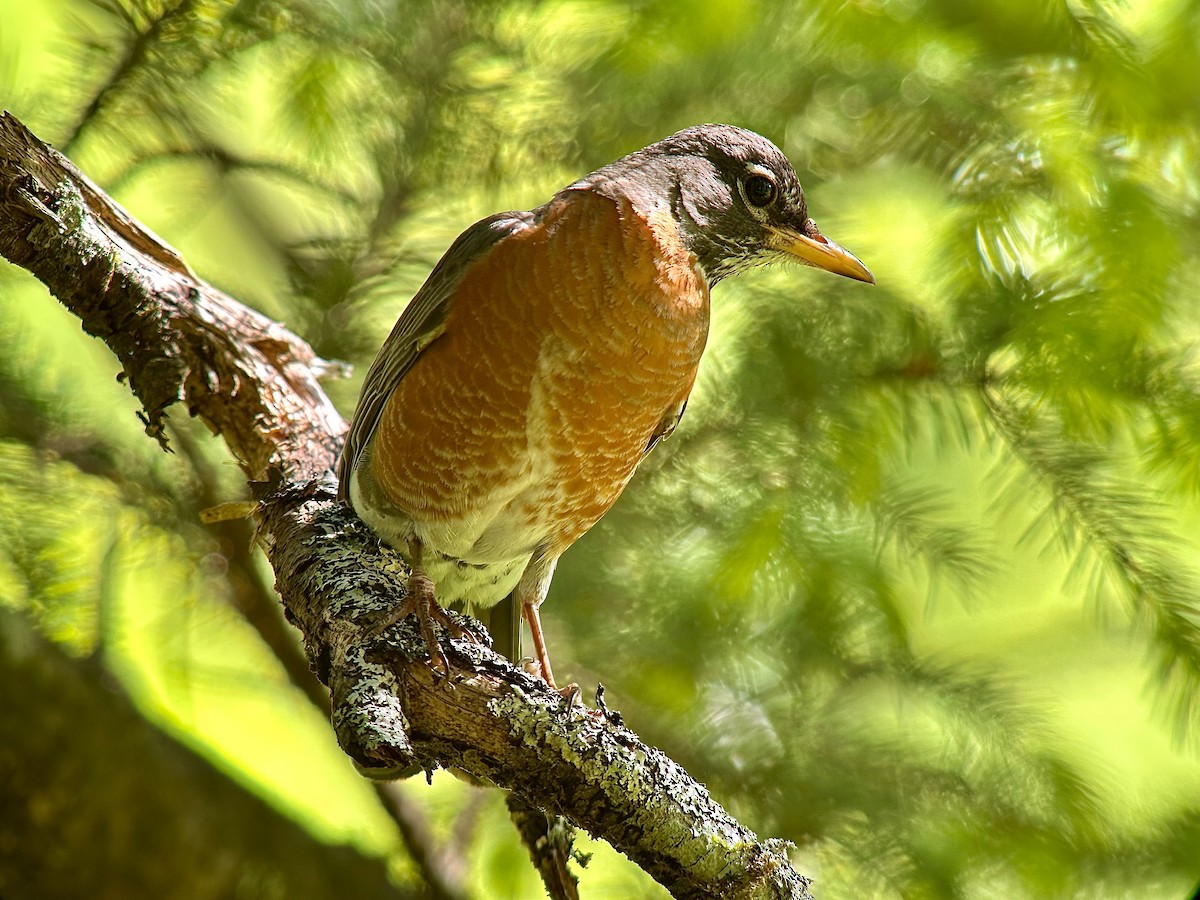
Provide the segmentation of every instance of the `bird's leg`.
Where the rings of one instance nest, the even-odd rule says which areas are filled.
[[[452,619],[436,600],[434,582],[429,577],[422,564],[422,546],[419,540],[413,539],[409,545],[410,573],[406,583],[406,597],[404,603],[369,629],[375,636],[391,625],[414,613],[417,617],[421,634],[425,641],[434,667],[441,670],[443,676],[449,675],[450,665],[437,637],[434,624],[440,625],[457,638],[463,638],[477,643],[481,641],[481,637]]]
[[[530,560],[516,588],[515,599],[520,605],[522,617],[528,625],[531,633],[536,662],[541,678],[573,706],[578,705],[580,693],[579,686],[573,683],[561,689],[556,686],[540,620],[539,608],[547,593],[557,560],[546,548],[541,548]]]
[[[434,584],[418,561],[412,566],[406,587],[407,593],[406,599],[398,614],[398,621],[411,614],[416,614],[422,636],[425,641],[434,669],[440,669],[443,676],[449,676],[450,664],[438,639],[433,625],[435,621],[453,631],[453,623],[437,603],[434,591]]]
[[[581,690],[578,684],[573,682],[560,689],[555,683],[540,622],[539,602],[522,602],[522,613],[529,626],[533,640],[536,659],[542,677],[550,687],[562,696],[573,707],[582,706]]]
[[[536,659],[542,677],[552,689],[558,690],[555,683],[540,622],[540,616],[538,610],[539,604],[534,600],[522,598],[522,614],[529,626],[532,637]]]

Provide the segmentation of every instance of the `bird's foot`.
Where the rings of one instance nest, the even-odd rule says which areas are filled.
[[[582,698],[582,690],[578,683],[572,682],[561,688],[556,688],[557,692],[561,696],[567,701],[569,707],[583,709],[584,705]]]
[[[407,593],[405,602],[371,625],[368,633],[372,636],[377,636],[390,626],[411,615],[415,615],[434,668],[445,678],[450,674],[450,664],[439,640],[434,626],[439,625],[455,638],[464,639],[474,643],[485,643],[486,639],[476,630],[457,621],[439,605],[436,599],[433,581],[419,568],[413,567],[407,582]]]
[[[553,690],[565,699],[571,707],[582,707],[582,689],[577,683],[572,682],[561,688],[554,682],[552,674],[548,677],[541,663],[529,657],[525,657],[521,661],[520,666],[525,673],[533,677],[541,679]]]

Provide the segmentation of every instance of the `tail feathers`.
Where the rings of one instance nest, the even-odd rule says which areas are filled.
[[[493,640],[493,649],[515,663],[519,663],[521,656],[521,639],[520,630],[521,626],[520,605],[512,593],[498,603],[488,609],[472,609],[471,613],[484,624]]]

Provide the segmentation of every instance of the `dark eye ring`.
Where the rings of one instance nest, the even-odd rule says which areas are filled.
[[[768,177],[755,174],[745,179],[743,187],[747,201],[756,208],[763,208],[768,206],[776,200],[777,190],[775,183]]]

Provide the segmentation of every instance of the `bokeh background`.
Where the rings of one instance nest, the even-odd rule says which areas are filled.
[[[1194,0],[836,0],[832,2],[573,0],[0,0],[0,101],[180,251],[200,275],[306,337],[322,356],[365,364],[444,248],[469,223],[497,209],[532,207],[581,174],[691,123],[730,121],[772,137],[794,161],[820,227],[863,259],[878,277],[875,289],[798,267],[754,273],[719,286],[702,376],[679,431],[647,460],[619,505],[563,559],[544,616],[564,678],[606,685],[608,701],[760,835],[788,838],[821,898],[1189,898],[1200,873],[1200,604],[1196,561],[1200,498],[1200,8]],[[0,265],[0,896],[22,897],[540,897],[500,796],[439,773],[378,794],[340,756],[244,523],[201,527],[199,510],[246,494],[221,445],[177,412],[168,457],[146,438],[114,359],[25,272]],[[663,897],[666,893],[608,847],[588,841],[584,897]],[[358,377],[327,385],[346,415],[357,398]]]

